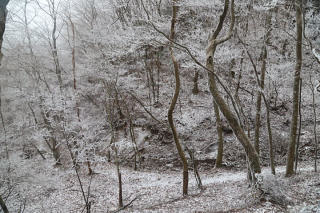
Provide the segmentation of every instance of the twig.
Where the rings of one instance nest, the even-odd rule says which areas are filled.
[[[38,147],[34,144],[31,145],[37,150],[38,154],[39,153],[43,160],[46,160],[45,156],[42,154]]]

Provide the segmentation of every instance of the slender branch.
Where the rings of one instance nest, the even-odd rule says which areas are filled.
[[[150,116],[150,117],[156,121],[160,124],[164,124],[164,122],[162,122],[155,117],[145,106],[141,100],[135,96],[132,92],[128,91],[127,90],[128,94],[129,94],[137,101]]]
[[[112,213],[117,213],[125,209],[130,206],[133,202],[139,198],[141,196],[138,196],[136,197],[127,204],[115,211],[109,212]]]

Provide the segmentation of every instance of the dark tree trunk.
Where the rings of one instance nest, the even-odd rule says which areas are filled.
[[[1,0],[0,3],[0,66],[1,64],[1,60],[3,55],[1,49],[2,51],[3,36],[5,31],[6,19],[7,15],[7,11],[6,7],[9,2],[9,0]]]
[[[4,213],[9,213],[8,209],[4,201],[1,196],[0,194],[0,205]]]
[[[294,166],[295,154],[296,142],[298,123],[299,98],[299,96],[300,76],[302,64],[302,45],[303,27],[302,4],[302,0],[296,0],[296,31],[297,38],[296,45],[296,65],[294,75],[293,99],[293,106],[292,119],[290,133],[290,140],[289,144],[287,161],[286,172],[286,177],[290,176],[294,174]]]
[[[170,51],[171,57],[174,67],[174,72],[176,84],[175,88],[175,92],[170,105],[168,112],[168,121],[171,128],[178,153],[183,165],[183,195],[187,195],[188,193],[188,165],[186,157],[183,149],[179,140],[178,134],[174,124],[173,117],[173,112],[175,108],[179,96],[180,90],[180,79],[179,66],[177,61],[174,55],[172,46],[170,46]],[[178,10],[178,6],[173,5],[172,8],[173,8],[171,26],[171,32],[170,39],[174,41],[175,35],[175,28],[176,18]],[[174,0],[172,4],[175,4]]]

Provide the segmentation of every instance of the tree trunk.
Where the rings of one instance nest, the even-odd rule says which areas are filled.
[[[58,56],[57,47],[57,38],[56,34],[57,26],[57,17],[55,11],[53,11],[52,20],[53,18],[53,24],[52,39],[52,53],[55,65],[55,69],[59,84],[61,92],[63,86],[62,77],[61,68]],[[53,4],[53,9],[55,9],[54,6]]]
[[[274,155],[273,144],[272,133],[271,126],[270,115],[270,111],[269,102],[268,104],[265,98],[264,102],[266,107],[267,115],[267,124],[268,134],[269,150],[270,166],[272,174],[275,175],[275,166]]]
[[[258,154],[260,153],[260,134],[261,116],[261,101],[262,99],[261,94],[262,93],[258,92],[256,106],[256,110],[255,127],[255,144],[254,142],[255,148]],[[262,90],[264,84],[262,84],[263,81],[264,83],[264,72],[262,72],[261,76],[261,84]]]
[[[7,15],[7,11],[6,7],[9,2],[9,0],[1,0],[0,3],[0,64],[1,66],[2,56],[3,56],[2,51],[3,36],[5,31],[6,19]]]
[[[318,147],[317,130],[317,115],[315,101],[315,92],[314,90],[316,89],[313,84],[312,81],[311,74],[309,79],[310,83],[310,87],[312,95],[312,104],[314,120],[313,121],[313,126],[314,140],[315,146],[314,163],[314,172],[317,172],[317,163]]]
[[[1,196],[0,194],[0,205],[4,213],[9,213],[8,209],[4,201]]]
[[[302,80],[300,77],[299,90],[299,108],[298,112],[299,116],[299,122],[298,133],[296,145],[295,156],[295,173],[296,175],[298,165],[299,157],[299,152],[300,140],[302,124],[302,120],[301,107],[301,100],[302,96],[301,98],[302,86]]]
[[[260,123],[261,109],[261,103],[262,97],[263,95],[264,103],[266,108],[267,118],[268,139],[269,145],[269,149],[270,165],[272,174],[275,174],[275,167],[274,158],[273,143],[271,126],[270,115],[270,109],[269,104],[266,99],[264,94],[261,93],[264,91],[265,77],[267,60],[268,54],[266,45],[269,43],[270,39],[271,30],[270,29],[271,25],[272,11],[269,12],[271,13],[267,15],[266,22],[266,31],[267,29],[266,37],[266,44],[263,45],[262,59],[261,76],[260,83],[258,77],[257,78],[258,84],[260,88],[258,89],[260,90],[257,95],[257,111],[256,115],[255,132],[255,148],[259,155],[260,150],[259,147],[260,133],[260,129],[261,121]],[[255,76],[258,76],[257,72]]]
[[[219,107],[220,110],[223,114],[227,120],[237,138],[244,148],[247,155],[249,159],[251,169],[256,173],[261,173],[261,170],[259,157],[254,147],[249,140],[243,129],[240,125],[236,117],[225,102],[217,89],[217,86],[214,79],[214,75],[213,73],[209,73],[209,78],[213,79],[214,80],[210,80],[210,90],[215,102]],[[208,69],[213,71],[213,62],[212,57],[208,56],[207,57],[207,67]]]
[[[196,95],[197,94],[199,93],[198,81],[199,77],[199,71],[195,71],[195,74],[193,80],[193,84],[194,82],[193,86],[192,93]]]
[[[214,105],[214,110],[216,118],[216,125],[218,137],[218,147],[217,158],[215,163],[215,167],[218,168],[222,167],[223,153],[223,148],[224,142],[222,128],[222,124],[219,109],[218,105],[215,102]],[[209,81],[214,80],[216,79],[213,79],[209,78]],[[210,86],[210,81],[209,84]]]
[[[180,90],[180,79],[179,68],[178,63],[174,55],[172,46],[170,46],[170,51],[171,57],[174,67],[174,72],[176,84],[175,88],[175,92],[170,105],[168,112],[168,119],[173,135],[177,150],[183,165],[183,195],[187,195],[188,193],[188,165],[187,160],[185,156],[185,154],[179,140],[178,134],[175,127],[173,120],[173,112],[179,96]],[[171,32],[170,39],[174,41],[175,35],[175,28],[176,18],[178,10],[178,6],[174,5],[172,7],[173,10],[172,15],[171,28]],[[175,1],[173,1],[173,4],[175,4]]]
[[[208,47],[206,53],[206,66],[209,71],[210,69],[209,75],[208,73],[209,79],[209,85],[211,93],[215,102],[219,107],[220,111],[221,111],[228,122],[237,138],[244,148],[247,155],[250,163],[249,168],[252,172],[257,173],[261,173],[261,170],[259,157],[254,147],[249,140],[243,129],[239,123],[236,117],[220,94],[217,87],[215,79],[214,62],[214,54],[218,45],[230,39],[231,37],[235,20],[234,7],[234,0],[231,1],[231,22],[228,34],[223,39],[217,39],[218,36],[222,29],[224,21],[226,17],[229,5],[229,0],[225,0],[224,9],[222,15],[220,16],[219,23],[211,38],[210,38]]]
[[[313,100],[313,105],[312,103],[313,107],[314,121],[314,134],[315,146],[314,163],[314,172],[317,172],[317,164],[318,148],[317,131],[316,132],[317,126],[317,119],[316,112],[315,101],[315,97],[314,92],[312,92]]]
[[[302,36],[303,29],[302,6],[302,0],[296,0],[296,26],[297,30],[296,32],[297,36],[296,49],[296,64],[294,76],[293,97],[293,109],[291,122],[290,137],[289,145],[288,150],[287,161],[286,172],[286,176],[288,177],[294,174],[294,163],[296,143],[297,130],[298,120],[299,98],[299,92],[300,76],[302,64]]]

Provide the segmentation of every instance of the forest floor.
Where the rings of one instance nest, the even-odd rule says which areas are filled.
[[[299,164],[298,174],[290,178],[284,178],[285,166],[278,167],[276,178],[284,192],[292,202],[292,206],[281,206],[268,201],[259,199],[259,194],[248,187],[247,178],[245,170],[237,171],[226,169],[212,169],[201,171],[200,175],[203,183],[203,190],[198,189],[197,184],[192,171],[189,172],[189,195],[182,198],[182,171],[159,171],[155,168],[151,170],[134,171],[132,168],[122,167],[121,171],[123,180],[123,193],[124,205],[134,200],[129,206],[120,212],[316,212],[320,212],[320,174],[313,172],[312,162]],[[84,203],[79,184],[75,172],[72,168],[62,167],[55,168],[50,160],[41,160],[39,156],[32,159],[23,159],[17,154],[11,154],[11,177],[12,191],[7,203],[11,212],[19,212],[20,208],[27,212],[33,213],[42,212],[84,212]],[[90,199],[92,212],[115,212],[118,208],[118,182],[115,166],[109,162],[92,165],[96,174],[88,176],[84,165],[80,170],[81,180],[86,194],[90,187]],[[270,169],[265,167],[263,171],[264,176],[270,173]]]

